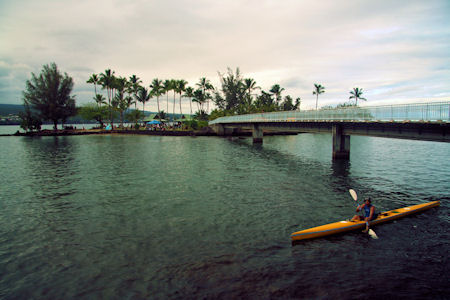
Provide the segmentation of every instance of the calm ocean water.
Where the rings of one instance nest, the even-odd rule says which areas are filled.
[[[0,299],[285,299],[308,298],[314,299],[409,298],[446,299],[449,294],[449,260],[450,144],[351,136],[351,161],[331,162],[331,135],[302,134],[297,136],[264,137],[264,145],[253,145],[250,139],[205,137],[105,136],[39,137],[0,137],[0,170]],[[378,211],[387,210],[440,199],[441,206],[420,214],[375,227],[379,239],[374,241],[360,231],[291,245],[290,234],[295,231],[348,218],[354,214],[354,203],[348,193],[349,188],[355,189],[360,197],[371,196]]]

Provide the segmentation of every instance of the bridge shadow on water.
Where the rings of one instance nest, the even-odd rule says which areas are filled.
[[[279,149],[275,149],[273,146],[260,143],[253,144],[250,138],[239,138],[233,137],[227,139],[232,143],[240,147],[244,147],[254,155],[281,169],[285,169],[289,176],[293,176],[293,178],[300,176],[312,176],[321,181],[330,182],[333,189],[336,193],[346,193],[349,188],[357,188],[361,185],[351,177],[351,170],[352,166],[350,160],[332,160],[331,155],[329,160],[325,162],[318,159],[314,159],[304,156],[300,153],[292,153]]]

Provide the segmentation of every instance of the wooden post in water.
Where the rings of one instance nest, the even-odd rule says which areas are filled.
[[[253,138],[253,143],[263,143],[263,132],[261,128],[260,128],[258,124],[253,124],[252,136]]]
[[[332,135],[333,141],[332,158],[335,159],[349,159],[350,157],[350,135],[343,135],[342,132],[342,126],[336,124],[332,126]]]

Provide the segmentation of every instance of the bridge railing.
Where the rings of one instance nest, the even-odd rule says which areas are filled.
[[[251,114],[221,117],[210,122],[208,124],[225,123],[274,122],[319,121],[351,121],[356,122],[360,121],[383,122],[387,122],[391,121],[396,122],[450,122],[450,101],[448,102],[439,102],[408,104],[356,107],[351,107],[332,109],[313,110],[303,111],[289,111]]]

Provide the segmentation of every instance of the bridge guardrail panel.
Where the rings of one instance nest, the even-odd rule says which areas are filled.
[[[420,121],[431,122],[450,122],[450,101],[448,102],[441,102],[377,106],[355,107],[344,108],[325,110],[318,110],[283,112],[262,113],[245,115],[228,116],[219,118],[210,122],[210,124],[222,123],[249,122],[276,122],[299,121],[371,121],[390,122],[394,121],[398,122],[405,121],[416,122]]]

